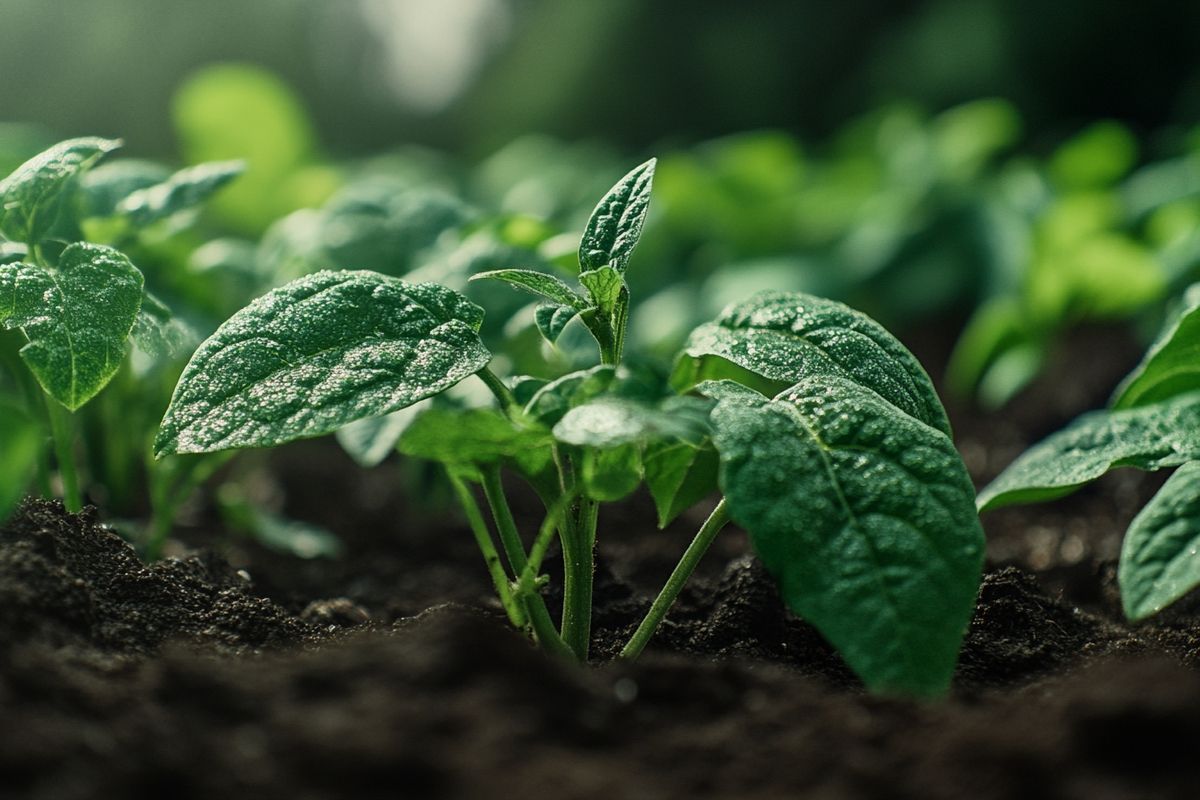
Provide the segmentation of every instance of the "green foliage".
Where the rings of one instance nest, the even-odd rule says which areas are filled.
[[[25,162],[0,183],[0,233],[11,240],[23,242],[32,247],[37,245],[54,224],[61,209],[66,190],[75,176],[93,165],[106,154],[122,146],[120,141],[90,137],[69,140],[61,143]]]
[[[1125,614],[1130,620],[1138,620],[1156,613],[1200,585],[1200,559],[1196,558],[1200,545],[1200,462],[1191,461],[1180,467],[1130,524],[1120,557],[1118,577]]]
[[[652,159],[635,168],[620,180],[599,203],[593,212],[585,229],[579,247],[579,261],[581,273],[610,266],[620,274],[625,271],[634,248],[641,236],[650,200],[650,192],[656,164],[656,160]]]

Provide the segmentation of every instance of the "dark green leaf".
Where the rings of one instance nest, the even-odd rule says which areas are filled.
[[[489,279],[502,281],[546,298],[558,304],[568,306],[579,312],[587,308],[587,302],[575,292],[564,282],[555,276],[530,270],[518,269],[499,269],[472,275],[470,281]]]
[[[491,409],[458,410],[435,408],[424,412],[411,422],[398,441],[398,449],[405,455],[452,464],[489,464],[517,456],[528,450],[547,449],[554,443],[548,431],[540,428],[521,428],[501,413]]]
[[[53,224],[57,216],[64,189],[70,179],[95,163],[106,154],[121,146],[121,141],[89,137],[64,141],[25,162],[0,183],[0,232],[9,238],[35,244]]]
[[[715,444],[721,458],[721,483],[733,520],[745,528],[764,564],[778,578],[784,599],[793,610],[817,627],[871,689],[923,695],[946,691],[978,591],[984,552],[983,534],[972,504],[973,488],[958,453],[947,435],[901,412],[877,394],[846,378],[827,375],[803,380],[772,401],[746,390],[714,393],[721,398],[712,416]]]
[[[29,341],[20,354],[46,392],[72,411],[80,407],[103,388],[117,370],[126,353],[126,342],[138,316],[143,294],[143,275],[118,251],[98,245],[76,242],[65,249],[55,270],[28,263],[0,265],[0,320],[7,328],[20,328]]]
[[[1083,415],[1066,428],[1052,435],[1024,453],[979,494],[977,504],[981,511],[1006,505],[1052,499],[1069,493],[1113,468],[1127,466],[1150,470],[1181,465],[1188,461],[1200,459],[1200,393],[1194,392],[1152,405],[1117,411],[1098,411]]]
[[[716,452],[710,445],[699,447],[684,442],[659,442],[648,445],[643,456],[645,480],[656,505],[659,527],[663,528],[684,511],[717,490],[718,460]]]
[[[197,206],[244,171],[246,166],[239,160],[201,164],[178,171],[167,180],[156,185],[136,190],[118,204],[116,211],[126,216],[136,225],[144,226]]]
[[[205,452],[238,447],[267,446],[327,433],[357,419],[389,413],[436,394],[483,368],[491,358],[476,333],[482,321],[482,310],[453,291],[432,284],[413,284],[367,271],[325,272],[302,278],[261,297],[226,321],[197,351],[183,372],[156,440],[156,453]]]
[[[533,420],[548,427],[553,426],[572,408],[587,402],[605,392],[615,379],[615,368],[610,365],[600,365],[589,369],[570,373],[555,380],[538,390],[525,406],[524,413]]]
[[[1180,467],[1133,520],[1125,538],[1118,570],[1118,577],[1125,614],[1130,620],[1139,620],[1154,614],[1200,585],[1200,462],[1192,461]]]
[[[686,387],[706,378],[704,361],[715,356],[769,379],[791,383],[817,376],[843,377],[873,391],[904,412],[950,435],[949,421],[928,376],[914,356],[884,328],[865,315],[836,302],[801,293],[763,292],[747,301],[727,308],[716,321],[698,327],[690,336],[683,353],[692,360],[681,360],[675,382]]]
[[[535,321],[541,335],[551,344],[555,344],[568,323],[579,315],[579,311],[573,307],[546,303],[539,305],[535,310]]]
[[[620,273],[624,273],[632,252],[640,237],[649,205],[656,160],[650,159],[627,174],[603,198],[592,213],[581,240],[579,251],[580,273],[610,265]]]
[[[1200,284],[1191,287],[1185,294],[1182,308],[1170,319],[1140,363],[1122,382],[1116,391],[1111,405],[1112,409],[1124,409],[1151,404],[1184,393],[1200,389]]]

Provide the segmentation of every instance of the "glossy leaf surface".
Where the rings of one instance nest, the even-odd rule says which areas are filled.
[[[1134,519],[1125,537],[1118,570],[1118,578],[1125,615],[1132,620],[1139,620],[1154,614],[1200,585],[1200,462],[1192,461],[1181,466]]]

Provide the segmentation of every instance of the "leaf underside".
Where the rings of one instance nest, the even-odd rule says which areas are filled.
[[[327,433],[357,419],[389,413],[436,394],[486,366],[490,356],[478,337],[483,311],[457,293],[433,284],[413,284],[376,273],[361,271],[323,271],[294,281],[265,295],[231,317],[196,351],[180,379],[156,440],[157,454],[211,451],[239,447],[269,446]]]
[[[977,596],[984,550],[983,533],[972,504],[973,488],[958,453],[947,435],[897,410],[874,392],[838,376],[804,379],[772,401],[735,384],[701,387],[719,400],[712,416],[715,444],[720,455],[720,480],[734,521],[746,528],[762,561],[778,579],[784,599],[793,610],[817,627],[872,690],[931,696],[946,691]]]
[[[1124,611],[1130,620],[1139,620],[1154,614],[1200,585],[1200,462],[1190,461],[1178,469],[1131,523],[1125,538],[1119,564],[1118,577]]]

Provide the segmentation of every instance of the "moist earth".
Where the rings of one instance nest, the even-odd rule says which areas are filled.
[[[704,515],[701,508],[660,532],[644,495],[604,511],[598,557],[592,665],[581,667],[553,661],[506,626],[470,537],[456,518],[410,500],[436,491],[422,467],[397,462],[363,473],[324,441],[281,448],[270,460],[264,497],[290,516],[328,526],[347,546],[342,558],[305,560],[275,553],[226,533],[203,501],[184,519],[172,557],[148,566],[93,510],[70,516],[55,502],[29,500],[0,531],[0,798],[322,798],[335,797],[784,798],[1193,798],[1200,795],[1200,598],[1194,593],[1146,624],[1124,622],[1115,583],[1115,560],[1124,527],[1162,477],[1119,472],[1057,504],[987,514],[990,557],[950,697],[927,703],[869,696],[816,631],[784,609],[772,582],[736,530],[723,532],[642,659],[633,664],[613,660]],[[1128,365],[1112,356],[1073,385],[1086,396],[1065,400],[1043,380],[998,419],[954,413],[959,442],[978,482],[987,480],[1023,446],[1097,400]],[[515,491],[515,511],[527,530],[537,502]]]

